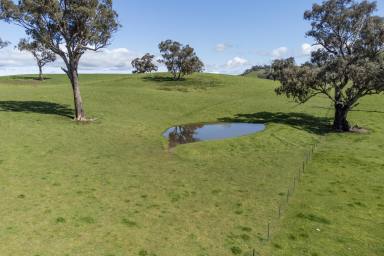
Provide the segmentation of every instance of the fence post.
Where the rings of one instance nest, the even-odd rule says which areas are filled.
[[[301,169],[299,169],[298,182],[302,181],[301,180]]]
[[[290,190],[288,188],[287,194],[287,198],[286,196],[287,202],[288,203],[289,202]]]

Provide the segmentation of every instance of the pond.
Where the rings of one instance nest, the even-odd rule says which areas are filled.
[[[169,146],[174,147],[178,145],[183,144],[191,143],[200,141],[219,140],[229,138],[233,138],[255,133],[262,131],[266,128],[264,124],[249,123],[201,123],[199,124],[194,124],[182,125],[169,128],[163,135],[163,136],[169,140]]]

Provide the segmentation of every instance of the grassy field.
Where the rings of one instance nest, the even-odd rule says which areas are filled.
[[[299,106],[282,97],[276,97],[273,91],[275,82],[255,78],[199,74],[180,82],[170,81],[164,76],[98,75],[81,75],[81,88],[88,117],[96,118],[95,122],[88,124],[78,124],[72,121],[72,99],[70,86],[64,76],[56,75],[41,83],[28,76],[6,77],[0,79],[0,193],[0,255],[63,256],[120,256],[125,255],[152,256],[184,256],[250,255],[255,248],[257,255],[372,256],[384,255],[384,134],[384,97],[378,96],[364,99],[357,110],[351,113],[351,121],[370,129],[369,134],[332,134],[326,129],[331,115],[328,101],[321,97]],[[170,151],[161,133],[167,128],[176,124],[219,121],[267,122],[267,129],[260,133],[240,138],[178,146]],[[278,206],[285,200],[287,191],[303,161],[305,155],[314,143],[318,143],[318,147],[288,205],[284,205],[281,219],[276,218]],[[271,222],[271,237],[267,242],[267,222]]]

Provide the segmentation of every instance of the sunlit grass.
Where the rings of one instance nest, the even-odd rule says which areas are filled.
[[[383,99],[376,97],[366,99],[351,116],[352,122],[371,129],[369,134],[327,134],[328,101],[323,98],[317,98],[305,105],[298,105],[274,94],[275,82],[251,78],[200,74],[189,77],[184,81],[168,81],[165,74],[153,75],[82,75],[80,79],[87,116],[97,120],[87,125],[79,125],[71,119],[73,101],[69,84],[64,75],[53,75],[41,83],[26,76],[0,78],[0,191],[0,237],[1,255],[125,255],[156,256],[250,255],[253,249],[264,255],[381,255],[383,251],[383,191],[384,168],[382,127],[384,123],[382,110]],[[161,135],[164,130],[176,124],[219,121],[230,120],[253,122],[267,122],[267,129],[260,133],[240,138],[181,145],[169,152],[167,142]],[[275,219],[279,203],[286,197],[286,192],[311,145],[322,141],[302,181],[291,198],[289,206],[279,221]],[[274,220],[271,241],[267,241],[267,222]]]

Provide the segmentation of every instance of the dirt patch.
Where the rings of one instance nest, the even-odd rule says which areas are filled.
[[[369,131],[368,129],[357,126],[355,126],[351,128],[350,132],[362,134],[366,134],[370,132]]]

